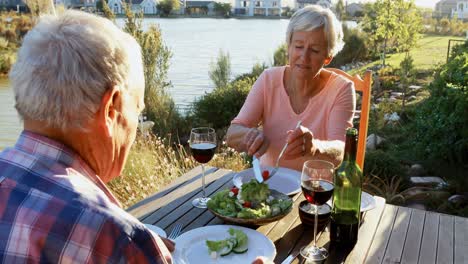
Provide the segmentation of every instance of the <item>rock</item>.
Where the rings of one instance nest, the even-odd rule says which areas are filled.
[[[393,102],[397,101],[397,98],[396,98],[392,96],[389,98],[388,99],[389,102]]]
[[[422,210],[426,210],[426,208],[424,204],[419,202],[410,202],[411,203],[407,203],[405,206],[410,208]]]
[[[462,206],[468,204],[468,196],[462,195],[460,195],[456,194],[458,195],[453,195],[448,198],[448,201],[453,204],[457,206]]]
[[[408,100],[409,101],[413,101],[417,99],[417,97],[413,95],[409,97]]]
[[[385,139],[374,134],[372,134],[368,136],[366,140],[366,149],[370,150],[374,150],[385,141]]]
[[[410,85],[408,88],[414,91],[414,90],[418,90],[422,88],[421,86],[415,85]]]
[[[391,97],[394,97],[398,99],[402,98],[403,94],[404,93],[398,92],[392,92],[391,95]]]
[[[408,174],[410,177],[413,176],[421,176],[425,174],[426,174],[425,170],[423,166],[419,164],[415,164],[410,167]]]
[[[410,177],[410,180],[413,185],[420,186],[430,186],[445,185],[446,183],[442,178],[438,177],[428,176],[424,176],[426,177]],[[421,172],[424,172],[422,166],[420,167],[422,168],[418,168],[415,170],[421,170]],[[411,169],[410,167],[410,171],[411,173]],[[414,164],[412,167],[415,166]],[[420,164],[415,164],[418,165]]]
[[[400,121],[400,115],[399,117],[398,113],[394,112],[391,114],[385,114],[384,116],[384,120],[389,122],[393,122],[395,123]]]

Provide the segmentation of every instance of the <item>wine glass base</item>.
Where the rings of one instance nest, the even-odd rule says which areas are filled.
[[[207,202],[211,199],[207,197],[205,198],[199,197],[201,198],[197,198],[192,201],[192,205],[195,207],[200,208],[207,208]]]
[[[301,248],[300,253],[303,258],[306,259],[306,262],[311,261],[320,261],[325,260],[328,256],[328,252],[325,248],[321,247],[308,246]]]

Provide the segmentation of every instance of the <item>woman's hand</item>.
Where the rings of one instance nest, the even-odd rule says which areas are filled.
[[[257,158],[261,156],[265,153],[269,146],[269,142],[268,140],[259,129],[251,128],[245,135],[243,140],[244,148],[247,152],[251,156],[255,155]]]
[[[287,142],[289,142],[288,146],[284,154],[284,159],[293,159],[297,158],[301,156],[309,155],[313,155],[316,149],[313,143],[314,135],[307,127],[301,126],[298,129],[292,130],[287,131],[288,136],[287,137]]]

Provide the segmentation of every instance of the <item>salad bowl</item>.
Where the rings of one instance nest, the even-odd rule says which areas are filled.
[[[215,215],[227,223],[233,223],[241,225],[253,225],[257,226],[262,225],[279,220],[291,211],[293,202],[291,198],[285,194],[269,188],[268,184],[264,183],[259,183],[256,179],[252,179],[249,183],[244,183],[240,188],[234,187],[217,192],[211,198],[208,204],[208,209]]]

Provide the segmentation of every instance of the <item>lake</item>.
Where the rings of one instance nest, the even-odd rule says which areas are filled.
[[[172,84],[172,88],[168,90],[181,110],[186,109],[196,98],[213,89],[213,85],[208,76],[209,67],[211,62],[215,62],[220,50],[229,53],[231,60],[232,77],[250,71],[255,63],[263,63],[272,64],[274,52],[278,46],[284,42],[288,19],[228,19],[194,18],[162,19],[158,18],[147,18],[142,25],[146,28],[151,24],[159,24],[165,44],[171,49],[173,56],[170,61],[168,77]],[[0,149],[13,143],[21,129],[14,106],[14,100],[7,80],[0,80]],[[346,24],[351,27],[356,27],[356,22],[350,21]],[[118,19],[116,24],[123,26],[124,19]]]

